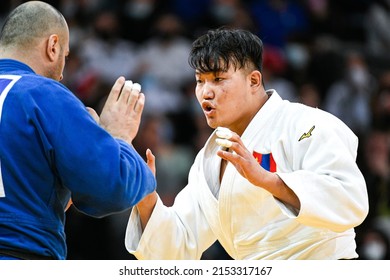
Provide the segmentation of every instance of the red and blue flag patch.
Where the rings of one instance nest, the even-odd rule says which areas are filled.
[[[263,154],[253,151],[253,155],[254,157],[261,166],[266,170],[272,172],[276,172],[276,164],[272,155],[272,153],[267,154]]]

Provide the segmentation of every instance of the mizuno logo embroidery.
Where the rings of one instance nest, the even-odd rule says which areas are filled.
[[[300,137],[298,141],[300,141],[306,138],[308,138],[312,136],[312,132],[315,128],[315,126],[313,126],[307,133],[303,133],[301,137]]]

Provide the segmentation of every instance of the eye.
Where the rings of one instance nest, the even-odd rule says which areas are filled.
[[[204,79],[196,77],[196,85],[200,85],[204,83]]]

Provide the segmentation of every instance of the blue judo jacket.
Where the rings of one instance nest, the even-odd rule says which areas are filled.
[[[154,176],[143,159],[127,142],[114,138],[96,123],[80,100],[61,83],[35,74],[31,68],[20,62],[8,59],[0,59],[0,250],[13,250],[33,253],[58,259],[66,259],[66,239],[64,231],[65,216],[64,209],[71,196],[77,210],[94,217],[101,217],[126,210],[133,206],[157,187]]]

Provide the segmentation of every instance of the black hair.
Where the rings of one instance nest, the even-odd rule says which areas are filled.
[[[262,62],[263,44],[260,38],[254,34],[246,30],[219,28],[214,30],[210,30],[205,34],[201,36],[193,42],[191,51],[188,60],[190,66],[195,69],[201,72],[226,72],[232,64],[235,69],[240,69],[244,67],[252,68],[261,72],[262,68]]]

